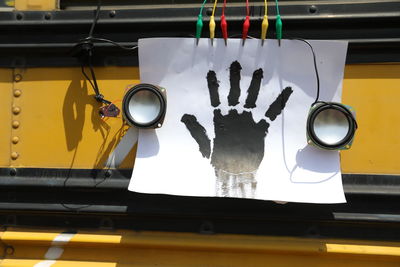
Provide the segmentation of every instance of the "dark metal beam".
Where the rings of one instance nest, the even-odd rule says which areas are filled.
[[[277,204],[271,201],[265,201],[244,199],[189,197],[133,193],[126,190],[80,189],[33,188],[29,187],[22,188],[0,187],[0,222],[1,226],[38,227],[60,227],[72,229],[95,228],[107,227],[115,229],[209,233],[254,234],[261,235],[338,238],[399,241],[397,236],[393,234],[400,231],[399,216],[393,216],[399,213],[399,208],[392,203],[398,203],[399,198],[391,196],[359,196],[352,194],[347,194],[347,204],[303,204],[299,203]]]
[[[343,178],[347,201],[345,204],[315,204],[295,203],[279,204],[269,201],[245,199],[206,197],[189,197],[153,194],[141,194],[128,191],[127,187],[131,174],[131,170],[111,170],[25,169],[1,168],[0,173],[0,224],[4,226],[21,226],[40,227],[95,228],[107,225],[117,229],[151,230],[183,232],[221,233],[318,237],[374,239],[398,241],[398,237],[392,234],[400,230],[400,206],[395,204],[400,202],[400,180],[398,176],[386,175],[344,174]]]
[[[284,25],[283,38],[328,39],[350,40],[347,63],[396,62],[400,62],[400,27],[400,1],[367,1],[351,3],[347,1],[286,1],[281,4],[281,12]],[[70,50],[78,41],[87,36],[94,14],[94,10],[72,10],[71,3],[65,11],[30,11],[0,12],[0,29],[2,33],[0,40],[0,67],[13,67],[20,61],[27,67],[62,66],[78,66],[80,62],[71,56]],[[158,37],[193,37],[199,6],[182,0],[182,4],[162,5],[156,1],[152,1],[147,4],[124,6],[129,9],[113,9],[109,6],[100,12],[100,18],[94,34],[99,36],[129,45],[134,45],[139,38]],[[131,53],[120,51],[115,47],[104,44],[96,44],[97,55],[95,65],[103,65],[137,66],[137,52]],[[230,35],[238,37],[241,33],[241,25],[244,18],[244,5],[232,4],[227,11],[229,23]],[[251,6],[252,15],[251,19],[252,23],[249,34],[255,37],[260,36],[260,28],[263,12],[263,7],[261,2]],[[270,25],[267,38],[275,38],[274,24],[275,16],[274,5],[269,5]],[[210,10],[205,8],[204,19],[207,23]],[[204,37],[209,33],[205,26]],[[218,38],[221,32],[217,31]]]

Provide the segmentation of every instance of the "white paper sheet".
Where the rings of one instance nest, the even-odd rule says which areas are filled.
[[[337,151],[325,151],[306,144],[306,121],[309,109],[316,96],[316,80],[311,50],[304,42],[296,40],[283,40],[279,48],[276,40],[267,40],[262,47],[259,40],[249,39],[243,47],[240,39],[230,39],[226,48],[222,39],[215,39],[212,47],[208,39],[201,39],[197,47],[194,38],[156,38],[139,40],[139,58],[141,82],[156,84],[167,89],[168,107],[163,127],[156,130],[141,130],[139,134],[138,152],[129,190],[144,193],[157,193],[192,196],[213,196],[236,197],[295,202],[332,203],[345,202],[341,178],[339,155]],[[342,41],[310,41],[316,54],[321,86],[320,100],[340,102],[347,43]],[[230,91],[230,69],[236,60],[241,66],[239,105],[229,106],[227,98]],[[255,108],[244,108],[253,72],[262,68],[262,78]],[[271,104],[286,87],[291,87],[291,93],[282,112],[273,121],[264,115]],[[200,153],[200,147],[189,130],[193,117],[204,128],[210,141],[211,151],[207,152],[207,145],[202,147],[204,154]],[[207,77],[214,70],[217,79],[220,105],[213,107],[211,102]],[[265,120],[269,125],[267,132],[263,123],[256,125],[261,120]],[[227,114],[232,108],[239,113]],[[217,127],[213,127],[215,115]],[[263,139],[261,131],[267,135]]]

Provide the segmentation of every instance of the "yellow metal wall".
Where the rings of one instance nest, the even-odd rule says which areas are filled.
[[[0,69],[0,106],[2,111],[3,111],[0,117],[0,166],[9,166],[10,162],[11,130],[11,114],[12,92],[12,70],[6,69]]]
[[[390,174],[400,174],[400,165],[398,159],[400,155],[400,113],[399,109],[400,89],[400,64],[395,65],[353,65],[347,66],[345,70],[343,90],[343,103],[351,105],[356,109],[359,128],[356,137],[353,147],[348,151],[342,152],[342,171],[348,173],[367,173]]]
[[[118,231],[106,232],[102,231],[84,232],[84,231],[69,235],[70,240],[63,238],[63,231],[53,231],[21,229],[10,229],[0,233],[0,241],[3,246],[9,246],[4,260],[0,261],[0,267],[33,266],[71,267],[80,266],[105,266],[109,267],[138,266],[281,266],[358,266],[362,267],[377,266],[400,266],[400,243],[362,241],[273,237],[234,235],[208,235],[176,233]]]
[[[79,168],[102,168],[104,163],[113,149],[127,129],[121,118],[109,118],[105,120],[99,116],[99,103],[93,99],[94,91],[87,82],[83,80],[80,68],[33,68],[35,69],[14,70],[15,81],[1,84],[1,99],[4,103],[6,115],[1,119],[5,126],[0,131],[0,135],[5,147],[11,147],[11,152],[2,150],[0,154],[1,166],[24,167]],[[98,83],[102,93],[119,107],[126,88],[129,84],[138,83],[138,68],[118,68],[100,68],[95,70],[99,79]],[[12,77],[11,72],[7,70],[2,70],[1,79],[10,81]],[[134,151],[131,152],[128,163],[125,167],[132,167]],[[19,90],[20,96],[16,97],[13,95],[15,90]],[[14,110],[10,105],[21,110],[16,115]],[[13,143],[12,138],[18,138],[18,143]]]
[[[19,70],[0,69],[1,106],[5,112],[0,118],[1,124],[5,126],[0,129],[0,144],[2,148],[0,155],[0,166],[62,168],[102,168],[105,161],[126,130],[120,118],[101,119],[98,115],[99,104],[93,98],[93,90],[83,78],[80,68],[34,68]],[[348,151],[341,152],[342,170],[346,173],[400,174],[400,165],[398,161],[400,149],[400,116],[398,100],[400,96],[400,64],[395,65],[347,65],[345,71],[343,94],[343,102],[356,108],[359,127],[353,147]],[[121,107],[121,100],[127,86],[139,82],[138,68],[133,67],[109,67],[96,69],[99,85],[102,93]],[[134,149],[121,167],[128,168],[133,165]],[[13,107],[20,107],[18,115],[13,113]],[[14,96],[15,90],[20,90],[21,94],[18,98]],[[11,141],[14,136],[20,138],[16,144]],[[13,120],[19,123],[17,128],[12,127]],[[17,153],[17,158],[12,159],[12,152]],[[17,79],[13,80],[13,76],[18,75]]]
[[[59,1],[57,0],[15,0],[15,9],[20,10],[31,10],[29,11],[36,10],[54,10],[59,8]]]

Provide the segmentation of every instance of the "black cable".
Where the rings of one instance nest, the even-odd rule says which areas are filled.
[[[99,17],[101,4],[101,0],[98,0],[97,7],[94,19],[90,29],[88,37],[83,40],[76,45],[84,45],[86,46],[87,54],[87,61],[90,72],[92,78],[91,80],[87,74],[86,74],[83,63],[82,64],[81,69],[84,76],[90,83],[92,87],[95,92],[95,99],[99,102],[101,102],[107,104],[111,104],[111,102],[107,100],[105,100],[103,95],[100,92],[92,63],[93,50],[94,46],[92,41],[94,29],[98,21]]]
[[[91,85],[93,89],[95,88],[94,85],[91,80],[86,73],[84,69],[84,65],[82,63],[81,68],[82,73],[86,79]]]
[[[92,64],[92,55],[91,51],[89,51],[88,64],[92,78],[94,86],[93,88],[95,92],[96,96],[97,96],[101,95],[99,91],[99,90],[96,77],[95,74]]]
[[[315,52],[311,44],[307,40],[300,38],[287,38],[290,40],[296,40],[301,41],[307,44],[310,48],[313,56],[313,60],[316,77],[317,88],[316,97],[315,101],[312,104],[312,106],[319,102],[320,88],[320,81],[318,69],[317,65]],[[254,39],[258,39],[254,37],[248,35],[249,38]],[[229,37],[234,37],[239,36],[238,34],[236,35],[232,35]]]
[[[313,61],[315,70],[317,86],[317,92],[315,101],[312,104],[312,106],[319,102],[320,88],[320,80],[317,66],[316,57],[314,50],[312,46],[307,40],[299,38],[290,38],[290,40],[297,40],[301,41],[305,43],[310,47],[313,57]]]
[[[89,37],[92,37],[93,35],[94,29],[98,21],[100,12],[101,4],[101,0],[98,0],[97,5],[97,7],[94,20],[91,26],[89,33]]]
[[[94,90],[96,95],[95,97],[97,101],[101,100],[99,99],[101,94],[100,94],[97,82],[94,71],[92,65],[92,53],[93,45],[91,41],[89,39],[87,42],[89,45],[87,62],[90,69],[90,72],[92,76],[93,84],[91,81],[91,84]],[[89,32],[88,39],[92,37],[94,29],[96,25],[99,18],[101,4],[101,0],[98,0],[97,5],[96,14],[95,12],[95,17],[92,24]]]
[[[325,105],[331,106],[339,106],[345,115],[345,116],[349,118],[350,121],[354,123],[355,129],[359,128],[358,127],[358,124],[354,115],[347,107],[343,105],[339,105],[336,103],[322,101],[318,101],[317,103],[321,103]]]
[[[107,39],[103,38],[99,38],[89,37],[85,39],[88,40],[92,40],[102,42],[110,43],[124,50],[131,51],[137,50],[138,46],[134,46],[130,47],[123,46],[120,44],[114,41]]]
[[[81,70],[84,76],[90,83],[92,87],[95,92],[95,99],[99,102],[109,105],[111,102],[105,99],[103,95],[100,92],[92,62],[93,50],[94,46],[93,41],[103,42],[110,43],[124,50],[132,51],[137,49],[137,46],[129,47],[122,46],[118,43],[108,39],[102,38],[97,38],[93,37],[93,33],[96,25],[99,19],[100,12],[101,6],[101,0],[98,0],[94,19],[91,26],[88,37],[82,40],[74,46],[82,46],[82,48],[86,49],[87,55],[87,64],[89,68],[92,77],[91,80],[85,71],[85,67],[82,62]]]
[[[70,207],[63,203],[60,203],[64,208],[71,211],[75,211],[77,212],[81,210],[82,209],[87,208],[93,205],[89,204],[79,207],[76,208]]]
[[[84,77],[89,82],[95,93],[95,99],[100,102],[110,105],[113,103],[103,98],[104,97],[100,92],[92,62],[93,50],[94,46],[93,41],[105,42],[110,43],[122,49],[132,51],[137,49],[137,46],[130,47],[126,47],[121,45],[114,41],[102,38],[94,38],[93,33],[96,25],[99,19],[101,4],[101,0],[98,0],[97,5],[95,16],[92,24],[90,29],[88,37],[82,40],[75,45],[74,48],[80,46],[83,51],[87,52],[87,56],[86,58],[92,79],[90,79],[89,75],[86,73],[84,64],[82,60],[81,70]],[[91,204],[85,205],[78,207],[70,207],[63,203],[59,203],[66,209],[72,211],[78,212],[82,209],[92,206]],[[94,188],[96,188],[101,184],[107,180],[106,175],[103,179],[96,183],[95,182]],[[67,185],[67,181],[71,178],[69,173],[67,177],[64,181],[64,187],[68,186]]]

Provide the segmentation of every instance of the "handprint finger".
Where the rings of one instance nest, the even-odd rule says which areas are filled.
[[[269,118],[272,121],[274,121],[278,115],[280,115],[286,104],[290,96],[293,92],[292,88],[290,87],[286,87],[280,94],[276,99],[270,106],[265,114],[265,116]]]
[[[242,68],[239,62],[235,61],[231,64],[230,69],[230,89],[228,97],[228,102],[229,106],[234,106],[238,104],[239,102],[238,100],[240,96],[240,90],[241,92],[240,86],[241,74],[240,72]]]
[[[263,77],[263,71],[261,68],[255,71],[254,71],[250,85],[247,91],[248,95],[245,104],[244,108],[252,108],[256,107],[256,102],[258,97],[261,84],[261,81]]]
[[[263,119],[259,121],[256,125],[260,130],[261,128],[261,131],[266,132],[268,132],[268,129],[270,125]]]
[[[219,86],[217,78],[215,72],[210,70],[207,74],[207,82],[209,90],[211,105],[214,107],[216,107],[220,105],[219,93],[218,90]]]
[[[199,149],[203,157],[208,158],[210,158],[211,150],[211,142],[208,136],[207,135],[205,128],[198,122],[196,117],[194,115],[184,114],[181,119],[181,121],[185,124],[191,135],[195,140],[199,146]]]

